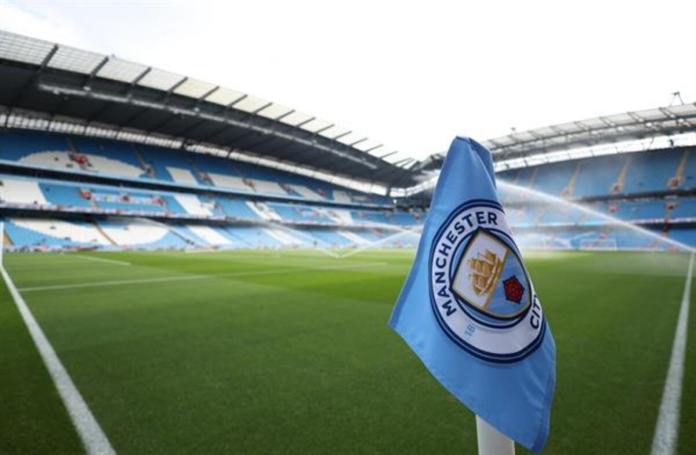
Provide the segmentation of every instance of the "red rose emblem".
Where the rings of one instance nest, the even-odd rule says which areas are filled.
[[[503,281],[505,295],[507,300],[518,304],[521,302],[524,292],[524,288],[514,274],[513,276]]]

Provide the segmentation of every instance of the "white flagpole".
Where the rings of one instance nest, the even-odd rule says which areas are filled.
[[[513,441],[490,425],[484,420],[478,416],[476,416],[477,435],[478,443],[478,455],[515,455],[515,446]]]

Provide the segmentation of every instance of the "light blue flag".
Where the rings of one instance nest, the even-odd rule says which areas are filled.
[[[458,138],[453,141],[443,166],[424,227],[415,261],[388,324],[400,334],[438,381],[468,408],[501,432],[534,452],[539,452],[545,445],[549,431],[550,409],[555,386],[555,347],[553,338],[530,278],[512,236],[496,192],[495,176],[489,150],[471,139]]]

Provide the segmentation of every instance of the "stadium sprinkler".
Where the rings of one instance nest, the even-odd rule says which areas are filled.
[[[501,190],[509,192],[516,195],[523,194],[544,202],[576,210],[581,212],[607,221],[610,226],[619,226],[633,231],[651,238],[658,242],[664,243],[685,251],[693,253],[695,249],[685,244],[663,236],[632,223],[573,202],[542,192],[521,186],[502,180],[497,181],[499,194]],[[501,194],[501,200],[506,200],[505,196]]]
[[[412,230],[397,227],[398,232],[382,239],[364,244],[360,244],[353,241],[344,248],[352,248],[346,253],[342,254],[325,247],[315,247],[315,249],[329,256],[340,259],[349,257],[362,251],[380,246],[408,234],[417,235],[421,232],[419,227]],[[316,238],[310,236],[298,230],[292,229],[280,223],[268,221],[260,223],[271,228],[276,228],[284,231],[291,236],[296,236],[301,238],[312,244],[316,241]],[[394,229],[396,226],[379,223],[375,223],[365,227]]]
[[[310,244],[310,245],[316,242],[316,238],[314,238],[297,230],[291,229],[287,227],[280,223],[266,222],[262,222],[261,224],[266,225],[270,229],[279,229],[285,232],[292,237],[298,236],[302,238]],[[327,248],[316,246],[315,249],[327,255],[336,258],[340,256],[335,252]]]
[[[408,235],[418,235],[422,232],[420,228],[416,228],[412,230],[407,229],[403,229],[396,233],[376,241],[365,244],[349,251],[337,257],[341,258],[346,258],[359,253],[368,249],[373,249],[379,246],[386,244],[399,238]]]

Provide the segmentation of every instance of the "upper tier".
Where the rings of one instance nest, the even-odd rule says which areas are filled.
[[[173,184],[186,188],[197,187],[210,190],[215,189],[242,194],[292,199],[301,199],[331,203],[350,204],[390,205],[389,199],[382,196],[363,193],[341,187],[316,179],[248,163],[207,155],[146,145],[107,140],[103,139],[28,131],[0,130],[0,163],[72,172],[90,175],[140,181]]]
[[[157,189],[141,189],[118,186],[0,174],[0,208],[28,211],[59,212],[137,216],[142,217],[207,220],[216,221],[241,221],[246,222],[275,221],[290,224],[329,225],[373,227],[379,225],[408,226],[420,223],[420,212],[409,213],[395,211],[391,209],[363,209],[323,204],[309,204],[300,202],[251,200],[247,197],[205,192],[174,192]]]
[[[501,172],[499,177],[513,183],[549,194],[573,199],[609,196],[628,196],[642,194],[692,190],[696,189],[696,156],[690,157],[691,148],[682,148],[614,155],[592,157],[583,159],[553,163]]]

